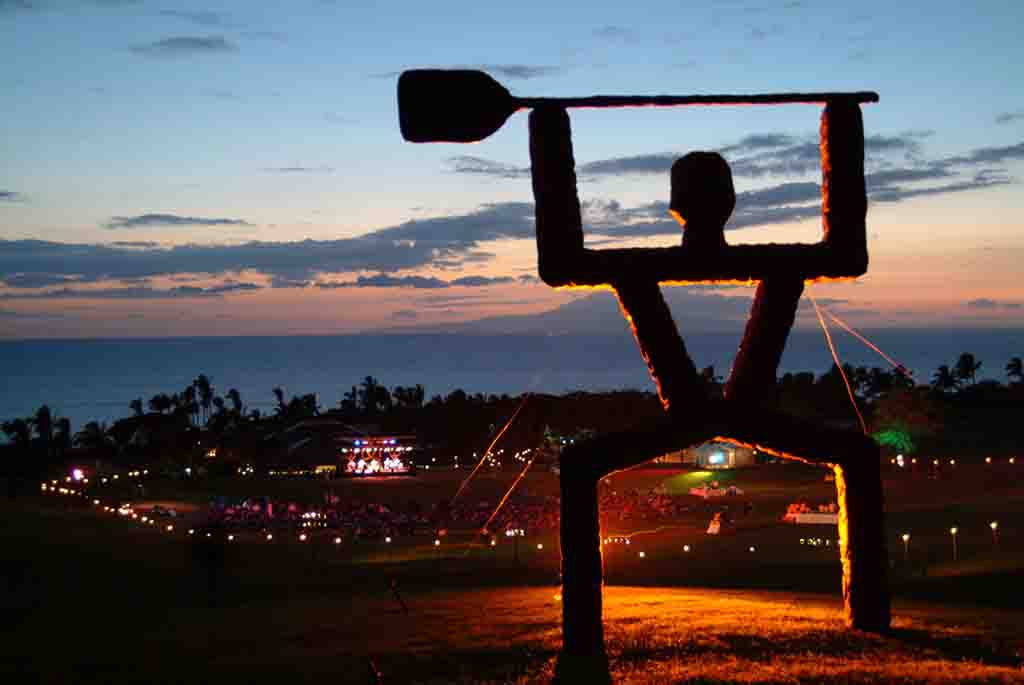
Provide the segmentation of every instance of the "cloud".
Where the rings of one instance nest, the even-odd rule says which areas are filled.
[[[580,166],[577,170],[579,174],[589,176],[615,176],[627,174],[667,174],[673,163],[680,155],[673,152],[660,153],[611,158],[587,163]]]
[[[49,287],[74,282],[76,279],[70,276],[49,274],[23,273],[25,274],[11,274],[3,276],[0,282],[6,287],[18,289],[35,289]]]
[[[978,298],[966,302],[967,308],[988,310],[999,309],[1019,309],[1024,308],[1024,304],[1020,303],[1003,302],[987,298]]]
[[[193,217],[175,215],[171,214],[150,213],[136,216],[115,216],[106,224],[106,228],[112,229],[175,226],[253,226],[249,222],[240,219]]]
[[[490,260],[494,255],[479,249],[480,243],[505,239],[533,238],[533,203],[508,202],[485,205],[470,213],[411,221],[354,238],[320,241],[308,240],[288,242],[250,242],[232,245],[207,245],[185,244],[166,248],[126,249],[110,245],[63,243],[35,240],[0,240],[0,278],[22,273],[64,275],[74,275],[84,282],[140,278],[187,273],[213,275],[249,270],[282,277],[313,280],[317,275],[362,271],[395,272],[440,264],[452,268],[464,263]],[[161,226],[189,223],[188,217],[174,217],[180,221],[161,222]],[[136,221],[129,225],[151,225],[154,220]]]
[[[476,276],[465,276],[467,277],[456,278],[448,283],[452,286],[483,287],[493,285],[511,283],[515,279],[505,276],[496,277]]]
[[[995,117],[995,122],[998,124],[1007,124],[1024,119],[1024,110],[1018,110],[1016,111],[1001,113]]]
[[[974,150],[965,155],[950,157],[943,161],[950,165],[965,165],[998,163],[1010,161],[1018,161],[1024,159],[1024,141],[1015,145],[996,147],[987,147]]]
[[[448,158],[447,162],[454,173],[472,174],[502,178],[520,178],[529,177],[531,170],[527,167],[518,167],[474,156],[463,155]]]
[[[506,276],[493,277],[479,276],[469,276],[448,280],[431,277],[413,275],[397,276],[380,273],[369,276],[360,276],[354,281],[336,281],[316,282],[315,286],[322,289],[355,288],[363,288],[367,287],[384,288],[443,289],[453,287],[484,287],[500,284],[512,283],[516,279]]]
[[[0,13],[7,12],[12,12],[26,10],[31,10],[39,8],[37,4],[28,0],[0,0]]]
[[[407,276],[393,276],[385,274],[377,274],[372,276],[360,276],[353,282],[349,282],[327,285],[318,283],[317,287],[367,287],[388,288],[397,287],[401,288],[432,289],[449,287],[449,283],[437,278],[411,275]]]
[[[5,309],[0,309],[0,319],[29,319],[52,318],[62,318],[63,315],[57,313],[41,312],[27,312]],[[2,5],[0,5],[0,10],[2,10]]]
[[[306,279],[301,278],[295,279],[283,276],[273,275],[271,281],[271,288],[304,288],[310,285],[310,282]]]
[[[152,57],[177,57],[201,54],[231,53],[237,51],[237,46],[222,36],[216,35],[212,36],[180,36],[167,38],[130,48],[134,53]]]
[[[417,311],[409,309],[401,309],[403,310],[398,310],[392,313],[391,318],[399,320],[413,320],[417,319],[419,315]]]
[[[638,36],[632,31],[622,26],[614,25],[606,25],[592,31],[594,36],[601,39],[620,42],[637,42]]]
[[[114,241],[110,244],[119,247],[127,248],[150,249],[159,247],[160,244],[154,241]]]
[[[319,166],[295,166],[267,167],[262,170],[270,173],[293,174],[333,174],[336,170],[334,167],[323,165]]]
[[[508,79],[523,80],[548,76],[563,71],[562,67],[556,66],[513,64],[463,64],[459,65],[449,65],[432,67],[437,69],[460,70],[473,70],[484,71]],[[402,71],[390,71],[370,75],[371,78],[386,79],[392,79],[400,75]]]
[[[162,10],[157,13],[162,16],[182,20],[197,25],[209,27],[221,27],[228,26],[229,22],[226,14],[210,10],[197,10],[193,11],[183,10]]]
[[[12,191],[0,191],[0,202],[18,202],[22,201],[23,197],[20,193]]]
[[[71,244],[34,240],[0,241],[0,278],[74,279],[82,283],[110,280],[123,281],[181,274],[221,275],[251,270],[268,276],[276,288],[318,281],[317,287],[399,287],[440,288],[459,284],[435,278],[394,275],[423,268],[456,269],[491,260],[495,255],[482,246],[498,240],[534,239],[534,207],[532,202],[487,203],[467,213],[412,220],[349,239],[281,242],[251,242],[229,245],[179,245],[166,248],[150,244],[122,245]],[[898,202],[921,196],[947,194],[1001,186],[1015,182],[999,164],[1024,156],[1024,144],[976,149],[960,155],[928,160],[921,158],[924,132],[908,132],[893,136],[871,136],[866,145],[887,163],[874,165],[867,176],[868,195],[876,203]],[[816,180],[788,179],[774,185],[740,193],[728,229],[793,222],[820,218],[820,189]],[[665,201],[627,208],[612,199],[595,199],[582,205],[590,244],[605,238],[618,240],[637,236],[678,235],[679,226],[667,216]],[[731,146],[754,171],[750,175],[766,174],[769,167],[783,167],[818,166],[818,145],[784,134],[763,133],[745,137]],[[194,217],[169,214],[113,216],[109,228],[127,228],[194,225],[220,227],[252,225],[243,219]],[[669,169],[673,155],[665,153],[591,162],[583,166],[590,174]],[[459,172],[509,176],[525,175],[525,169],[464,155],[452,161]],[[339,274],[379,273],[352,281],[336,279]]]
[[[128,299],[161,299],[217,297],[229,294],[259,291],[264,287],[254,283],[240,282],[227,282],[223,284],[208,287],[190,286],[178,286],[167,289],[157,289],[145,286],[135,287],[101,288],[62,288],[57,290],[34,293],[8,293],[0,294],[0,300],[34,300],[79,299],[123,300]]]

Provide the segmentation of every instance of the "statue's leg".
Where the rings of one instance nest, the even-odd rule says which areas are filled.
[[[560,475],[561,513],[560,526],[563,632],[563,655],[565,682],[573,681],[567,669],[572,661],[573,670],[606,667],[602,614],[603,563],[601,545],[597,483],[597,474],[586,453],[578,453],[575,459],[562,459]]]
[[[564,682],[595,682],[595,676],[586,669],[596,668],[598,673],[606,663],[602,617],[603,568],[597,485],[600,479],[614,471],[631,467],[676,449],[706,441],[714,434],[715,428],[702,424],[681,426],[666,416],[644,429],[604,435],[569,446],[563,451],[560,460],[561,513],[560,530],[563,618],[563,651],[559,661],[559,671]]]
[[[842,584],[846,616],[851,627],[872,632],[886,633],[890,625],[890,602],[887,577],[888,560],[884,529],[884,508],[879,447],[871,438],[860,433],[829,428],[767,409],[750,414],[749,407],[726,399],[720,412],[730,423],[720,435],[777,456],[833,466],[836,478],[839,519],[840,550],[843,574]]]
[[[851,627],[869,632],[884,633],[890,629],[890,602],[887,573],[888,557],[885,543],[883,495],[881,482],[880,455],[877,447],[865,452],[862,459],[849,460],[834,467],[839,510],[839,531],[842,568],[842,587],[846,620]]]
[[[804,288],[803,278],[798,274],[790,277],[776,277],[759,283],[741,344],[737,352],[730,375],[724,390],[725,397],[750,406],[750,411],[755,411],[754,407],[777,407],[777,370]]]

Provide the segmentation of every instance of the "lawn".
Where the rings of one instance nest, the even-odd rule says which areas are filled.
[[[517,562],[507,541],[491,549],[454,534],[438,548],[428,539],[333,544],[327,533],[303,543],[287,535],[269,542],[250,533],[218,545],[216,557],[182,529],[168,532],[104,513],[84,499],[34,496],[0,502],[0,560],[3,576],[2,682],[373,683],[378,669],[385,683],[525,683],[551,680],[560,639],[557,538],[538,536],[523,541]],[[732,483],[749,492],[756,510],[734,536],[704,536],[707,514],[699,507],[676,527],[649,533],[630,529],[632,543],[607,545],[606,631],[613,680],[626,683],[1001,683],[1024,682],[1024,610],[1020,528],[1024,499],[1016,479],[977,468],[938,481],[902,473],[887,474],[895,620],[893,634],[881,637],[847,631],[840,621],[839,570],[834,547],[802,545],[800,539],[828,539],[835,529],[777,524],[791,491],[826,501],[830,488],[816,471],[740,470],[728,473]],[[420,480],[332,484],[369,501],[449,497],[460,476],[440,473]],[[225,483],[148,483],[149,497],[200,501]],[[651,468],[615,475],[611,488],[649,488],[677,474]],[[471,486],[476,497],[496,498],[515,475],[490,474]],[[556,478],[539,472],[523,481],[534,495],[557,491]],[[318,498],[323,484],[307,481],[285,485],[292,496]],[[961,528],[960,560],[951,561],[947,525],[952,516]],[[985,521],[998,514],[1002,524],[999,546],[989,536]],[[898,533],[906,527],[914,534],[904,563]],[[263,495],[276,483],[252,481]]]

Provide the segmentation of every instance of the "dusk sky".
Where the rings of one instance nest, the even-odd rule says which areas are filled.
[[[1024,326],[1024,196],[1020,191],[1024,162],[1024,4],[1017,0],[964,2],[825,2],[590,3],[562,10],[550,2],[245,2],[195,3],[118,0],[0,0],[0,112],[0,338],[342,333],[396,329],[471,330],[476,319],[543,313],[592,294],[551,290],[537,280],[525,113],[515,114],[501,131],[477,145],[415,145],[401,140],[396,109],[396,76],[409,67],[456,67],[485,69],[517,95],[683,94],[875,89],[881,102],[864,107],[869,194],[870,271],[858,281],[810,288],[853,324],[868,327]],[[671,160],[693,149],[718,150],[732,164],[738,199],[727,237],[730,242],[810,242],[820,237],[819,105],[570,111],[588,242],[595,247],[678,244],[680,230],[666,213]],[[749,298],[751,289],[703,289],[675,297],[679,319],[689,307],[733,317],[735,298]]]

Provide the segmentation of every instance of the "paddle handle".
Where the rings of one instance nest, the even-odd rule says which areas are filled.
[[[567,108],[605,108],[647,106],[663,107],[693,105],[735,105],[813,103],[826,103],[834,101],[842,101],[858,103],[871,103],[878,102],[880,96],[874,91],[858,91],[856,92],[824,92],[729,95],[725,94],[672,96],[668,95],[638,96],[609,96],[601,95],[585,97],[561,98],[513,98],[518,108],[535,108],[545,106],[553,106]]]

